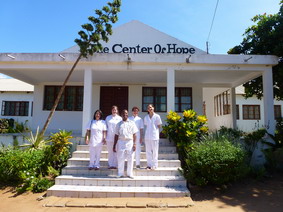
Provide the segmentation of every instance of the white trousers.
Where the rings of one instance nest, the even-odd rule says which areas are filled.
[[[108,158],[108,166],[111,167],[117,167],[118,164],[117,159],[117,153],[115,152],[113,152],[113,148],[114,142],[111,142],[107,141]]]
[[[89,152],[90,160],[89,167],[94,168],[100,168],[100,156],[101,158],[102,145],[99,145],[95,146],[89,146]]]
[[[118,170],[118,176],[122,176],[124,175],[125,161],[127,158],[127,176],[133,176],[133,160],[134,156],[132,148],[133,148],[133,141],[124,141],[118,140],[117,146]]]
[[[159,144],[159,140],[145,140],[146,152],[147,162],[147,166],[152,167],[158,168],[158,158]]]

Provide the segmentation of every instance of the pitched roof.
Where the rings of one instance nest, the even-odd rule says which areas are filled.
[[[34,90],[34,86],[19,80],[11,78],[6,79],[4,78],[5,79],[0,79],[0,91],[8,91],[29,92],[33,92]]]

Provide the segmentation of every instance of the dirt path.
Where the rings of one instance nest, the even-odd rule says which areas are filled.
[[[283,212],[283,173],[280,173],[260,181],[250,180],[243,182],[237,183],[223,191],[221,191],[217,188],[213,187],[204,188],[204,189],[197,187],[191,187],[192,198],[195,205],[189,208],[170,209],[168,208],[157,209],[153,208],[144,209],[137,209],[127,208],[123,209],[87,208],[74,208],[42,207],[43,202],[49,198],[38,202],[37,198],[45,194],[43,193],[37,194],[27,193],[17,196],[12,188],[2,188],[0,191],[0,212],[7,212],[38,211],[48,211],[52,212],[59,211],[92,211],[101,212],[106,210],[119,212],[126,211],[132,212],[137,211],[168,211],[205,212],[227,211],[240,212],[246,211],[265,212]],[[148,199],[152,202],[157,201],[157,199]]]

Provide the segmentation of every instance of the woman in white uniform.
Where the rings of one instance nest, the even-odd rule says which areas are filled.
[[[147,114],[144,119],[145,131],[145,137],[144,137],[146,149],[147,165],[147,170],[159,168],[158,167],[158,159],[159,139],[159,129],[161,128],[162,122],[160,117],[158,114],[154,113],[154,108],[152,104],[147,105],[148,116]]]
[[[102,120],[102,112],[101,110],[97,110],[94,114],[93,120],[90,121],[87,126],[86,129],[88,132],[86,136],[86,142],[89,146],[89,153],[90,157],[89,170],[96,169],[94,170],[99,170],[100,166],[100,158],[102,149],[102,145],[105,144],[106,132],[107,129],[106,124],[104,120]],[[90,134],[90,139],[89,137]]]
[[[138,130],[138,132],[136,134],[136,146],[135,157],[136,161],[135,164],[137,169],[141,168],[140,167],[140,161],[141,149],[143,133],[144,125],[143,120],[138,116],[139,112],[139,108],[135,106],[135,107],[132,108],[132,116],[128,118],[135,123]]]
[[[107,134],[106,139],[108,154],[108,168],[111,169],[117,169],[118,164],[117,159],[117,153],[113,151],[113,147],[115,134],[115,131],[117,123],[119,123],[122,119],[118,114],[118,107],[114,105],[113,107],[112,105],[112,114],[106,117],[105,122],[106,120],[107,130]]]

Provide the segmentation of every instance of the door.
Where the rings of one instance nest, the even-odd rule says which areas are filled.
[[[113,86],[101,86],[100,91],[100,108],[102,111],[104,115],[104,119],[107,115],[110,115],[112,106],[114,105],[118,106],[119,112],[120,114],[123,109],[127,109],[128,111],[128,87],[124,86],[123,87]]]

